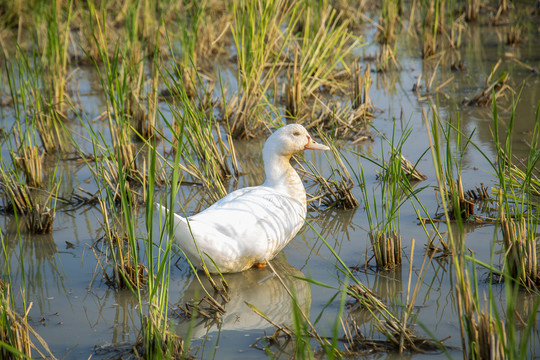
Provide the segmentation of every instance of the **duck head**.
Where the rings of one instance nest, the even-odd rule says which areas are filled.
[[[317,143],[303,126],[298,124],[291,124],[282,127],[275,131],[266,141],[263,152],[265,152],[271,148],[275,152],[282,156],[289,157],[307,149],[314,150],[329,150],[329,147],[325,145]]]

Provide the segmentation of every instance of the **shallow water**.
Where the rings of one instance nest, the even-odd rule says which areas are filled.
[[[140,324],[137,301],[129,291],[116,291],[108,288],[102,277],[95,248],[101,247],[96,241],[102,236],[100,208],[89,206],[73,209],[59,205],[52,235],[23,235],[19,243],[16,220],[12,215],[0,215],[0,223],[6,244],[6,255],[0,263],[10,263],[12,283],[17,290],[25,277],[27,302],[32,304],[29,314],[31,324],[45,340],[56,356],[77,359],[108,357],[116,354],[107,345],[120,350],[136,341]],[[462,105],[463,99],[479,92],[497,59],[502,59],[501,69],[508,70],[516,91],[523,86],[516,112],[513,147],[518,156],[526,155],[540,95],[540,76],[529,72],[512,61],[514,57],[531,66],[540,68],[540,41],[538,36],[530,36],[526,42],[514,47],[502,46],[499,33],[505,29],[471,25],[471,34],[459,53],[466,67],[464,71],[452,72],[447,65],[435,69],[435,62],[423,62],[415,45],[405,43],[398,51],[401,69],[386,74],[373,73],[374,84],[369,95],[378,110],[372,124],[382,133],[391,136],[395,123],[398,137],[403,125],[413,130],[404,148],[404,156],[415,164],[429,146],[427,131],[421,112],[435,104],[443,120],[450,116],[467,136],[474,131],[471,140],[491,159],[495,159],[491,109]],[[400,270],[382,271],[364,266],[371,255],[365,204],[361,203],[355,210],[309,211],[308,223],[277,257],[273,264],[321,335],[330,335],[339,309],[339,298],[328,304],[346,277],[335,267],[336,259],[316,233],[321,234],[347,266],[354,267],[357,278],[394,309],[407,299],[409,265],[412,260],[412,286],[416,284],[424,258],[428,238],[409,202],[400,209],[400,228],[405,263]],[[252,346],[258,338],[274,333],[274,326],[250,309],[245,302],[253,305],[275,323],[292,326],[291,298],[277,277],[267,267],[224,276],[230,287],[230,299],[220,322],[176,319],[176,332],[184,337],[192,326],[192,353],[196,358],[247,359],[262,357],[264,353]],[[446,339],[451,357],[461,357],[461,344],[451,261],[442,258],[429,263],[415,304],[416,328],[423,335],[426,328],[438,339]],[[363,166],[368,192],[380,199],[380,189],[375,166],[354,154],[359,153],[371,158],[387,156],[387,145],[381,145],[381,136],[373,131],[373,142],[363,142],[357,145],[344,144],[341,149],[355,171]],[[457,234],[481,261],[489,263],[493,251],[498,264],[501,258],[500,233],[495,225],[467,225]],[[169,305],[173,308],[201,295],[201,287],[185,262],[178,253],[179,260],[171,270]],[[73,80],[81,92],[82,108],[89,120],[104,112],[106,103],[100,94],[95,72],[90,68],[82,68]],[[262,140],[239,141],[236,146],[242,169],[250,173],[240,177],[238,187],[257,185],[264,180],[260,155]],[[470,147],[463,158],[461,173],[465,190],[482,184],[496,186],[488,162],[478,151]],[[58,167],[62,179],[60,194],[68,194],[81,188],[93,193],[97,190],[90,171],[83,163],[60,161]],[[418,167],[429,179],[416,186],[429,186],[418,195],[432,217],[439,210],[434,189],[436,182],[431,156],[428,152],[419,160]],[[188,214],[208,205],[198,187],[182,186],[177,200]],[[417,94],[411,90],[421,73],[426,81],[433,71],[439,84],[452,77],[450,84],[436,93],[427,93],[422,87]],[[528,319],[536,297],[521,292],[517,310],[523,319]],[[381,338],[364,313],[351,314],[369,337]],[[305,153],[306,158],[328,175],[329,161],[325,154]],[[529,343],[529,358],[540,356],[540,333],[537,325]],[[480,291],[488,292],[487,270],[479,267]],[[10,108],[5,108],[2,126],[8,129],[14,121]],[[94,129],[103,133],[106,141],[109,133],[105,122],[94,121]],[[493,286],[497,303],[504,303],[504,286]],[[371,45],[358,50],[357,57],[377,52],[377,46]],[[335,288],[335,290],[309,283],[298,278],[308,278]],[[144,212],[140,210],[137,220],[142,234],[144,230]],[[505,127],[508,123],[509,111],[502,110],[499,115]],[[77,124],[71,124],[74,132],[83,134],[85,130]],[[81,141],[82,150],[90,151],[91,143]],[[1,156],[7,160],[10,156],[4,143]],[[361,200],[360,186],[356,184],[353,193]],[[443,222],[437,228],[442,233],[448,231]],[[445,358],[444,354],[429,354],[430,358]],[[159,107],[167,117],[167,106],[162,103]],[[414,239],[414,255],[410,259]]]

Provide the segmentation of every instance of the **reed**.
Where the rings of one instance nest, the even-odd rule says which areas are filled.
[[[23,147],[20,151],[18,156],[12,153],[12,160],[17,163],[20,168],[22,168],[24,175],[25,173],[26,183],[31,187],[41,187],[43,184],[43,169],[42,171],[44,154],[40,152],[37,146],[27,147]]]
[[[156,124],[158,112],[158,91],[160,79],[160,67],[162,66],[160,54],[158,47],[154,49],[151,71],[150,89],[146,94],[146,113],[142,116],[136,117],[136,122],[134,126],[136,134],[144,139],[148,139],[156,135]]]
[[[185,7],[185,19],[183,19],[186,25],[181,28],[182,61],[184,69],[188,69],[192,63],[196,68],[198,61],[198,49],[202,48],[199,45],[201,31],[203,27],[204,15],[207,5],[207,1],[196,3],[194,2]],[[182,78],[186,84],[191,84],[189,77]]]
[[[459,203],[459,196],[457,192],[451,192],[447,190],[448,182],[448,171],[453,168],[455,162],[452,153],[446,145],[446,156],[442,151],[445,147],[441,141],[437,119],[434,113],[433,120],[430,125],[426,116],[425,118],[439,188],[440,194],[449,194],[449,196],[441,196],[441,202],[448,226],[448,235],[456,280],[456,290],[458,301],[458,309],[460,317],[460,324],[464,356],[470,356],[477,359],[481,354],[495,357],[499,356],[501,348],[501,338],[495,329],[491,307],[485,312],[479,304],[477,281],[476,275],[471,280],[465,255],[464,242],[458,243],[454,237],[450,221],[451,204]],[[457,216],[457,226],[462,226],[461,217]],[[489,343],[496,345],[490,349]],[[489,342],[483,339],[492,339]]]
[[[371,139],[371,133],[369,127],[371,119],[368,117],[361,117],[369,115],[365,111],[367,107],[362,106],[356,110],[352,108],[351,103],[333,103],[327,104],[318,98],[314,98],[317,106],[313,106],[310,114],[306,115],[309,121],[303,120],[306,128],[320,127],[329,137],[337,139],[344,139],[351,140],[354,144]]]
[[[482,3],[482,0],[466,0],[465,3],[465,18],[468,22],[472,22],[477,20],[479,13],[480,7]]]
[[[143,55],[134,33],[136,29],[136,24],[130,23],[130,32],[129,40],[122,48],[118,42],[113,51],[109,53],[109,31],[106,20],[102,19],[92,3],[89,3],[89,15],[92,19],[91,24],[93,32],[93,39],[98,52],[98,58],[93,58],[87,53],[89,60],[93,63],[99,77],[100,82],[107,101],[107,119],[109,123],[112,141],[118,152],[125,157],[125,164],[134,165],[130,153],[132,151],[130,121],[137,123],[145,116],[142,98],[142,93],[144,68]]]
[[[462,337],[466,333],[468,345],[468,356],[472,358],[483,359],[505,359],[505,341],[507,337],[504,323],[498,323],[492,309],[492,305],[486,302],[483,307],[488,309],[484,311],[480,304],[477,285],[473,286],[474,290],[462,283],[459,283],[457,292],[458,300],[458,308],[461,318],[461,325]],[[463,282],[471,283],[468,272],[464,272]]]
[[[507,45],[516,45],[522,42],[523,42],[524,36],[524,31],[521,25],[517,24],[518,25],[512,25],[508,31],[506,38],[506,41]]]
[[[440,214],[440,216],[450,216],[449,221],[484,222],[483,218],[481,214],[477,214],[476,210],[479,205],[491,201],[489,191],[482,183],[474,189],[465,190],[462,182],[461,171],[463,159],[463,154],[470,148],[475,146],[472,142],[473,131],[468,135],[463,134],[459,128],[459,118],[454,126],[450,119],[446,121],[446,125],[442,125],[438,117],[438,113],[433,108],[433,114],[432,127],[434,136],[440,136],[442,139],[437,140],[437,143],[444,147],[446,152],[445,162],[441,164],[442,169],[440,174],[445,176],[445,188],[439,188],[441,200],[444,196],[450,208],[449,214]],[[453,138],[451,134],[455,134],[455,151],[452,147]],[[423,117],[427,121],[427,116],[424,112]]]
[[[430,7],[424,10],[422,29],[423,33],[421,38],[423,46],[422,47],[422,57],[425,59],[430,57],[437,53],[440,49],[440,43],[438,37],[441,25],[444,25],[443,14],[444,1],[436,0],[438,1],[428,2]]]
[[[172,168],[170,193],[168,200],[170,210],[165,218],[159,215],[160,225],[164,222],[159,234],[159,239],[154,239],[154,192],[155,180],[151,174],[147,186],[148,200],[146,204],[146,227],[145,250],[148,261],[148,294],[149,310],[148,314],[144,319],[142,330],[139,342],[146,357],[158,359],[165,358],[171,359],[188,357],[187,352],[188,350],[183,341],[171,328],[168,317],[169,299],[169,285],[171,270],[174,261],[173,257],[174,237],[174,206],[182,175],[180,164],[181,153],[176,151]],[[150,175],[156,166],[157,152],[154,146],[149,153]],[[139,301],[142,305],[143,299],[139,296]],[[205,273],[209,278],[209,272]]]
[[[92,137],[95,159],[111,159],[106,161],[96,161],[91,168],[95,181],[98,186],[98,201],[102,215],[105,234],[102,242],[105,246],[105,262],[98,261],[102,269],[106,284],[116,289],[128,289],[133,293],[138,303],[140,322],[140,332],[134,345],[137,352],[147,359],[178,358],[184,356],[183,341],[171,330],[167,314],[170,271],[172,264],[173,231],[172,214],[167,232],[162,231],[159,238],[154,238],[154,203],[155,185],[161,184],[158,168],[158,156],[155,142],[148,141],[149,150],[147,156],[148,169],[141,186],[143,195],[134,192],[130,184],[130,176],[122,164],[123,158],[113,145],[102,143],[104,137],[88,126],[88,132]],[[177,152],[172,168],[172,176],[168,184],[174,184],[171,196],[175,200],[178,187],[181,182],[180,152]],[[146,233],[141,234],[137,220],[142,209],[145,213]],[[111,165],[117,174],[114,185],[110,181]],[[139,198],[144,196],[144,206],[141,210]]]
[[[0,294],[0,358],[8,360],[23,359],[31,357],[31,338],[27,319],[16,313],[12,307],[10,297],[10,292],[8,288],[7,292],[2,291]]]
[[[87,131],[90,135],[94,152],[93,159],[99,159],[91,163],[86,160],[98,189],[96,195],[102,218],[102,226],[104,233],[102,240],[107,247],[103,252],[106,256],[105,266],[99,260],[105,281],[110,287],[118,289],[138,289],[146,285],[147,272],[145,265],[138,261],[138,252],[130,251],[137,248],[136,230],[137,230],[136,220],[140,202],[139,199],[144,196],[134,189],[130,171],[131,167],[124,165],[125,158],[118,148],[103,141],[103,135],[97,133],[89,126]],[[108,261],[112,262],[110,266],[106,266]]]
[[[303,88],[301,83],[302,79],[299,71],[298,56],[296,51],[292,69],[288,72],[288,81],[286,85],[286,102],[285,107],[286,115],[292,118],[296,118],[300,114],[300,110],[302,106],[303,98]]]
[[[379,51],[376,58],[376,68],[378,72],[386,73],[392,69],[399,69],[399,65],[395,53],[395,49],[391,46],[387,44],[384,44],[379,47]]]
[[[141,355],[148,359],[175,358],[183,356],[182,340],[169,329],[169,321],[167,317],[169,276],[172,258],[172,240],[163,241],[165,236],[163,232],[158,240],[153,238],[154,215],[153,217],[154,197],[156,183],[157,151],[153,145],[148,153],[148,176],[144,184],[146,225],[146,233],[141,237],[137,221],[139,208],[137,198],[133,198],[133,193],[129,185],[128,175],[123,169],[120,156],[115,157],[113,148],[109,145],[106,149],[113,160],[118,173],[116,188],[110,187],[104,174],[110,170],[104,162],[97,163],[94,174],[101,195],[99,202],[102,213],[105,232],[106,260],[110,262],[110,266],[102,266],[105,282],[116,289],[129,289],[137,299],[141,326],[135,347]],[[173,171],[172,182],[179,184],[179,168]]]
[[[94,155],[102,158],[109,170],[101,173],[108,184],[118,195],[118,185],[121,181],[121,177],[125,174],[132,196],[137,196],[136,189],[145,183],[146,175],[143,171],[145,165],[138,162],[138,149],[132,140],[133,130],[143,139],[153,136],[155,117],[150,116],[146,124],[146,113],[143,100],[143,87],[144,63],[140,46],[133,32],[131,38],[130,47],[120,48],[119,43],[112,54],[107,53],[108,29],[97,13],[96,9],[90,6],[90,12],[95,19],[94,28],[95,32],[94,37],[99,53],[99,60],[104,64],[101,67],[96,59],[91,59],[96,69],[107,100],[107,120],[109,128],[109,135],[112,146],[105,146],[99,145],[94,149],[99,153]],[[158,71],[154,67],[153,81],[149,103],[155,115],[157,103],[157,82]],[[90,129],[95,144],[100,144],[102,134],[96,134]],[[136,25],[132,24],[132,32],[136,31]]]

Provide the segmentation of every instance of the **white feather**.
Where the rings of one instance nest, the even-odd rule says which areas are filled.
[[[306,213],[306,200],[305,191],[300,178],[289,162],[290,156],[307,148],[326,150],[326,146],[315,143],[301,125],[288,125],[276,131],[266,142],[263,151],[263,159],[265,164],[266,180],[263,185],[241,189],[227,195],[202,212],[187,218],[174,213],[175,239],[191,262],[196,266],[201,266],[201,256],[210,272],[237,272],[245,270],[258,263],[264,263],[272,258],[293,238],[304,224]],[[167,208],[158,205],[165,217],[168,212]]]

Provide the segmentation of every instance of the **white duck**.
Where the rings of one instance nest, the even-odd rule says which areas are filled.
[[[192,264],[201,268],[201,256],[210,272],[239,272],[250,268],[255,265],[263,265],[270,260],[293,238],[304,224],[307,208],[305,189],[299,176],[289,162],[291,156],[306,149],[319,150],[329,150],[327,146],[315,142],[304,127],[298,124],[292,124],[277,129],[266,141],[263,150],[263,157],[266,179],[262,185],[240,189],[229,194],[198,214],[185,218],[175,213],[175,239]],[[165,217],[168,211],[166,207],[159,205]]]

